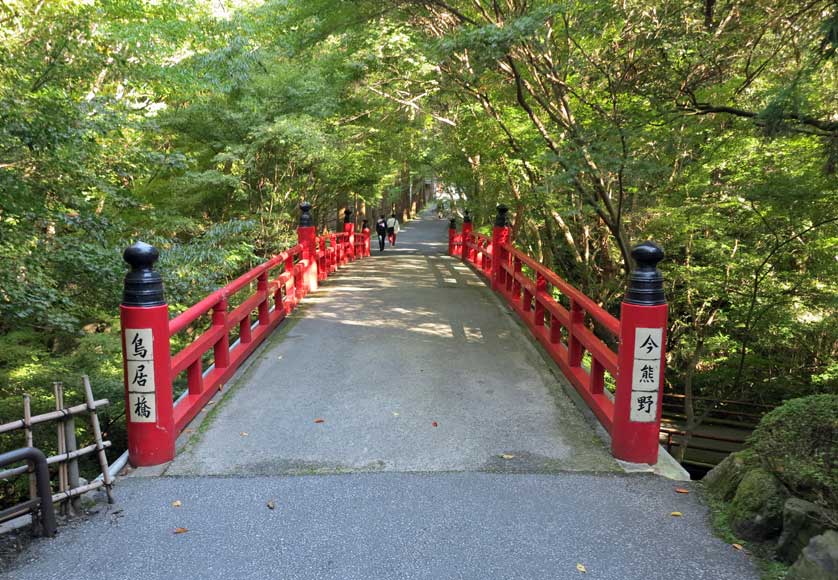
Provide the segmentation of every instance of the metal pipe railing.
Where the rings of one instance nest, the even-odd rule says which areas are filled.
[[[36,478],[36,487],[38,496],[40,500],[40,518],[43,535],[50,537],[54,536],[57,530],[56,520],[52,501],[52,497],[47,460],[43,452],[33,447],[26,447],[0,454],[0,467],[23,461],[28,461],[32,463]]]

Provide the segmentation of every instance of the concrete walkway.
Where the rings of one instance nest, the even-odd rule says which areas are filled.
[[[748,557],[713,536],[697,493],[677,494],[674,482],[650,475],[624,475],[619,469],[524,332],[474,272],[446,255],[447,222],[427,218],[405,226],[396,248],[351,265],[306,300],[303,308],[254,355],[254,363],[231,384],[163,476],[122,478],[116,489],[119,506],[104,506],[87,521],[62,530],[57,539],[37,541],[3,579],[304,579],[614,579],[757,579]]]
[[[327,282],[323,290],[305,301],[307,306],[292,327],[275,337],[221,408],[214,410],[204,434],[176,459],[167,473],[181,475],[258,475],[333,473],[349,471],[576,470],[615,470],[612,458],[568,398],[556,386],[556,379],[523,332],[474,271],[447,255],[447,221],[427,218],[404,227],[395,247],[353,264]],[[500,458],[503,454],[516,456],[508,461]]]

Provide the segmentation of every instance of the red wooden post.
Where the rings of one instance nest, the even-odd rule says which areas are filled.
[[[288,254],[284,263],[284,273],[288,273],[288,278],[285,284],[285,302],[284,306],[286,314],[290,314],[293,310],[296,304],[297,297],[296,294],[296,282],[294,278],[295,273],[294,260],[293,255]]]
[[[340,254],[341,248],[336,234],[330,234],[330,253],[331,260],[330,271],[336,271],[340,265]]]
[[[461,239],[462,237],[461,253],[462,261],[468,263],[471,258],[471,249],[466,246],[471,241],[471,237],[473,229],[472,219],[467,209],[464,213]]]
[[[456,253],[455,243],[457,234],[456,227],[456,218],[451,218],[449,222],[448,239],[448,254],[455,257]]]
[[[356,259],[355,252],[355,237],[354,232],[355,225],[351,220],[352,211],[347,208],[344,211],[344,219],[343,230],[347,235],[345,239],[347,244],[346,257],[346,261],[352,261]]]
[[[318,269],[316,231],[310,212],[312,206],[309,202],[304,202],[299,205],[302,212],[298,228],[298,241],[303,247],[303,253],[302,257],[307,263],[305,274],[305,284],[307,291],[312,291],[318,289]]]
[[[307,270],[304,262],[298,262],[294,267],[295,294],[297,304],[305,297],[307,291],[306,283],[307,285]]]
[[[492,234],[492,261],[491,284],[493,289],[498,290],[505,289],[505,280],[506,272],[503,267],[509,263],[508,252],[504,246],[509,242],[510,232],[507,217],[508,208],[502,204],[497,207],[497,214],[495,223]]]
[[[123,300],[120,307],[129,461],[136,466],[158,465],[173,459],[175,450],[175,435],[170,354],[168,305],[164,302],[162,278],[152,267],[160,255],[157,249],[141,241],[124,250],[123,258],[132,266],[125,278]]]
[[[213,326],[221,328],[223,332],[220,338],[213,346],[214,356],[214,363],[217,368],[225,368],[229,367],[229,334],[226,327],[227,321],[228,300],[224,298],[217,303],[213,308],[212,323]]]
[[[570,319],[570,325],[568,329],[568,364],[572,367],[577,367],[581,366],[584,354],[582,344],[576,335],[578,329],[584,327],[585,321],[585,312],[580,304],[575,300],[571,298]]]
[[[653,464],[657,462],[658,455],[663,381],[665,362],[665,347],[668,310],[663,291],[663,278],[656,266],[664,257],[663,249],[651,242],[645,242],[632,249],[632,255],[638,267],[631,273],[629,287],[621,307],[620,328],[619,366],[612,433],[612,454],[618,459],[631,462]]]
[[[258,306],[258,317],[259,323],[262,327],[270,323],[269,315],[270,307],[269,309],[268,284],[268,272],[266,271],[259,275],[257,282],[257,289],[259,293],[264,295],[263,299]]]

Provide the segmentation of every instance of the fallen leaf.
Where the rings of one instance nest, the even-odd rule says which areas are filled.
[[[276,504],[274,500],[269,500],[266,505],[269,509],[273,510],[276,508]]]
[[[176,534],[183,534],[188,532],[188,529],[184,527],[178,527],[177,529],[176,527],[173,533]]]
[[[683,514],[681,512],[677,511],[673,511],[670,515],[674,517],[681,517]]]
[[[500,456],[501,458],[507,460],[512,459],[516,456],[512,454],[501,454]]]
[[[193,433],[194,431],[194,429],[188,428],[186,430],[185,428],[183,432],[184,434]]]
[[[743,546],[739,544],[735,543],[731,544],[734,549],[739,550],[743,550]]]
[[[579,563],[576,564],[576,568],[579,572],[583,573],[587,573],[587,569],[586,568],[583,564]]]
[[[438,427],[438,423],[435,421],[433,421],[432,424],[433,427]]]
[[[325,420],[321,418],[316,418],[313,423],[320,424],[325,422]]]
[[[675,488],[675,492],[679,494],[688,494],[690,493],[688,489],[682,488]]]
[[[216,401],[212,400],[208,402],[207,401],[207,405],[212,405],[216,404]]]
[[[176,500],[171,503],[172,507],[173,507],[177,508],[182,506],[182,504],[181,500]]]

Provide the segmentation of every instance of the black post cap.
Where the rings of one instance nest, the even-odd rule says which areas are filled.
[[[159,252],[155,247],[143,242],[138,242],[124,250],[123,258],[132,267],[125,277],[122,304],[126,306],[155,306],[164,305],[163,283],[160,274],[153,270],[153,264],[159,259]]]
[[[350,223],[351,221],[351,217],[350,217],[353,212],[349,209],[348,208],[344,210],[344,223]]]
[[[495,222],[495,226],[506,227],[508,223],[507,213],[510,209],[504,205],[498,205],[496,209],[497,209],[497,213]]]
[[[472,222],[472,218],[468,209],[467,208],[464,212],[463,221],[465,223],[470,223]]]
[[[650,306],[666,304],[663,287],[663,276],[656,266],[665,256],[663,249],[652,241],[646,241],[634,247],[631,253],[637,267],[630,273],[628,289],[624,299],[625,303]]]
[[[451,217],[449,221],[449,229],[456,229],[457,227],[457,225],[456,218]]]
[[[299,226],[302,227],[308,227],[313,226],[313,220],[310,211],[313,208],[309,202],[303,201],[299,206],[302,212],[300,217]]]

